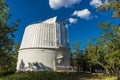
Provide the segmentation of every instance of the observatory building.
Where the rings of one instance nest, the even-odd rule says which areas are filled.
[[[68,51],[68,34],[67,27],[65,27],[65,22],[63,21],[57,23],[56,21],[56,17],[52,17],[54,18],[51,18],[42,22],[37,23],[29,25],[26,28],[23,37],[19,51],[18,58],[17,67],[17,71],[50,71],[50,70],[54,71],[61,68],[61,67],[65,67],[70,66],[70,53]]]

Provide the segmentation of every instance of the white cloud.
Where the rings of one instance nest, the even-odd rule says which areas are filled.
[[[111,0],[110,2],[107,0],[105,0],[104,4],[109,4],[109,3],[113,1]]]
[[[90,5],[95,7],[96,8],[102,5],[103,5],[102,0],[92,0],[91,2],[90,0]]]
[[[62,7],[63,7],[67,8],[72,6],[77,3],[81,2],[81,0],[49,0],[49,4],[52,9],[58,9]]]
[[[72,23],[77,23],[77,19],[73,18],[69,18],[69,22]]]
[[[65,26],[68,30],[68,24],[67,24]]]
[[[88,20],[92,18],[91,13],[88,9],[84,9],[84,10],[77,11],[77,10],[73,12],[73,14],[71,15],[79,17],[83,19],[87,19]]]

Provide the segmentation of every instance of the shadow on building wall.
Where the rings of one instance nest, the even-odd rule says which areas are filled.
[[[18,72],[32,71],[49,71],[53,70],[53,69],[49,67],[44,65],[44,64],[36,62],[30,63],[29,61],[28,63],[28,67],[26,67],[24,62],[22,58],[19,66],[19,71]]]

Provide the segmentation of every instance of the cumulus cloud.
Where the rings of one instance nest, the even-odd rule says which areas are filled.
[[[78,11],[77,10],[73,12],[73,14],[71,15],[75,16],[80,17],[80,18],[88,20],[92,18],[91,16],[91,12],[87,9],[82,10]]]
[[[91,2],[90,0],[90,5],[95,7],[96,8],[102,5],[103,5],[102,0],[92,0]]]
[[[72,24],[73,23],[77,23],[77,19],[73,18],[69,18],[69,22]]]
[[[78,3],[82,1],[80,0],[49,0],[49,4],[52,9],[58,9],[62,7],[68,8],[69,7],[73,6],[73,5]]]

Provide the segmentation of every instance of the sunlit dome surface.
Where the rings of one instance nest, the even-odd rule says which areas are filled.
[[[57,16],[55,16],[55,17],[48,19],[42,22],[43,23],[56,23]]]

